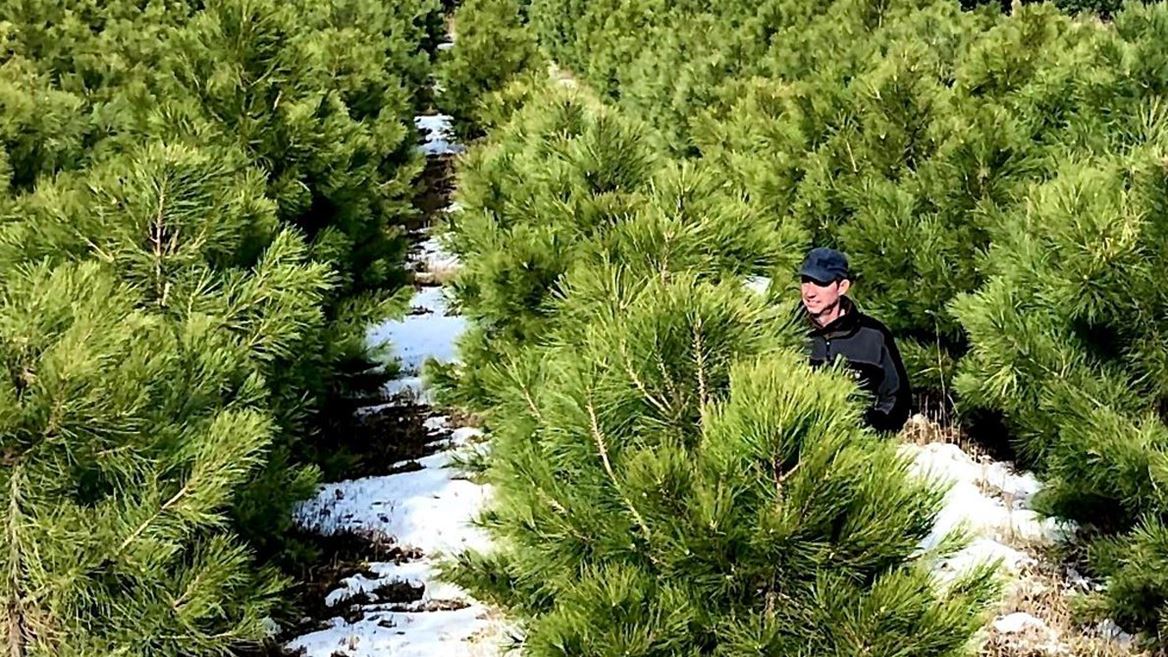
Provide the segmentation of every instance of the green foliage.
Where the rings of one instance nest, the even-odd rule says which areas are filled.
[[[931,0],[729,3],[533,0],[526,15],[542,49],[633,121],[654,160],[653,183],[679,169],[727,182],[715,194],[779,225],[787,247],[813,242],[843,248],[859,272],[856,298],[898,334],[918,388],[958,393],[966,408],[1004,414],[1024,459],[1048,479],[1041,501],[1048,512],[1081,521],[1106,537],[1092,542],[1092,567],[1111,582],[1097,609],[1133,627],[1164,634],[1168,591],[1154,566],[1165,561],[1163,480],[1164,315],[1154,272],[1162,271],[1158,219],[1166,214],[1163,177],[1168,8],[1131,2],[1122,12],[1098,4],[1115,22],[1068,16],[1053,5],[1016,3],[1006,11]],[[495,316],[502,326],[513,327],[512,318],[538,326],[512,335],[515,341],[549,340],[576,324],[573,304],[545,301],[550,279],[561,299],[566,257],[598,276],[597,262],[623,263],[633,252],[592,259],[588,249],[564,251],[557,217],[581,214],[570,204],[560,216],[501,183],[470,199],[471,224],[479,207],[493,207],[489,225],[517,226],[510,234],[482,233],[473,244],[506,244],[486,252],[551,258],[525,271],[548,272],[529,297]],[[610,234],[647,231],[638,209],[652,205],[652,192],[620,197],[621,220]],[[488,389],[516,379],[549,386],[510,352]],[[541,153],[540,164],[514,179],[537,178],[558,161]],[[793,263],[779,259],[772,270],[782,294]],[[646,599],[641,585],[621,574],[628,600]],[[530,166],[528,159],[510,155],[490,167]],[[667,155],[685,157],[684,167],[665,163]]]
[[[560,311],[551,305],[566,275],[581,263],[618,262],[637,271],[700,272],[711,277],[760,275],[791,267],[806,237],[798,227],[778,226],[700,167],[668,164],[655,155],[643,135],[643,128],[596,103],[581,92],[543,83],[523,102],[510,123],[493,130],[489,138],[470,150],[459,169],[458,199],[461,206],[445,232],[447,241],[464,263],[452,285],[462,310],[476,326],[463,340],[464,387],[492,368],[497,355],[509,353],[518,345],[540,339]]]
[[[321,444],[321,433],[348,416],[361,393],[380,384],[362,337],[368,321],[402,309],[401,226],[413,218],[412,183],[423,165],[411,116],[424,102],[433,56],[444,29],[439,2],[216,0],[26,1],[6,6],[0,31],[0,262],[4,288],[0,309],[0,347],[10,375],[0,399],[0,453],[6,510],[0,592],[0,630],[12,655],[218,655],[264,638],[263,618],[280,615],[283,578],[270,567],[299,549],[288,544],[292,504],[311,493],[333,450]]]
[[[261,619],[270,610],[283,583],[270,572],[254,568],[246,551],[226,527],[233,494],[263,465],[276,428],[265,408],[266,389],[262,378],[249,363],[249,348],[202,314],[178,321],[148,309],[149,303],[136,288],[119,282],[107,266],[93,262],[76,265],[36,265],[8,270],[0,298],[0,338],[6,375],[0,387],[0,449],[5,465],[0,475],[5,524],[0,540],[6,647],[18,655],[89,655],[131,650],[133,654],[167,655],[218,654],[262,635]]]
[[[593,87],[654,129],[653,143],[676,154],[700,158],[783,221],[796,220],[812,233],[814,243],[837,246],[849,254],[860,275],[855,297],[902,338],[942,347],[946,360],[964,351],[966,337],[958,322],[943,309],[958,294],[975,290],[983,280],[982,257],[1001,218],[1020,203],[1030,185],[1051,176],[1068,153],[1099,153],[1126,148],[1160,118],[1158,83],[1142,84],[1135,68],[1159,70],[1154,52],[1131,58],[1132,49],[1154,50],[1152,34],[1161,29],[1143,8],[1117,16],[1116,30],[1068,18],[1049,5],[1026,5],[1005,16],[986,8],[967,13],[954,3],[927,0],[807,2],[800,0],[718,4],[611,1],[583,4],[553,0],[536,0],[530,22],[545,48]],[[948,384],[914,367],[914,379]]]
[[[300,227],[316,242],[315,251],[343,272],[342,291],[378,290],[401,281],[397,273],[400,249],[390,229],[411,216],[411,183],[422,168],[410,116],[421,101],[416,91],[428,81],[431,48],[436,47],[436,0],[388,4],[374,0],[339,0],[327,3],[224,0],[206,3],[160,2],[145,5],[124,1],[74,8],[67,2],[22,3],[10,16],[0,109],[31,115],[28,128],[13,134],[14,183],[29,185],[36,174],[68,170],[117,153],[146,136],[238,145],[267,174],[268,195],[277,201],[279,217]],[[40,111],[40,94],[50,98],[50,113]]]
[[[502,368],[490,419],[494,441],[487,475],[498,495],[486,520],[497,541],[491,556],[464,555],[456,579],[527,618],[525,648],[532,655],[744,654],[962,654],[994,587],[981,568],[947,587],[936,587],[917,549],[941,503],[940,491],[911,478],[895,447],[857,429],[860,404],[853,385],[837,374],[813,374],[793,345],[800,339],[790,326],[790,307],[770,306],[744,292],[735,277],[719,283],[690,274],[603,266],[578,268],[569,275],[558,327],[543,346],[528,346]],[[629,231],[648,227],[634,220]]]
[[[446,236],[465,263],[454,288],[477,330],[462,346],[463,370],[441,374],[482,415],[493,435],[484,475],[496,494],[483,521],[496,540],[491,554],[463,553],[449,576],[522,618],[526,653],[533,655],[850,654],[962,655],[995,588],[988,571],[980,568],[946,585],[929,575],[932,553],[919,550],[942,500],[941,490],[912,476],[895,446],[858,428],[862,402],[854,385],[838,372],[812,373],[800,353],[793,301],[773,303],[742,288],[743,277],[793,268],[807,241],[802,227],[777,223],[700,166],[655,157],[638,125],[577,91],[551,85],[528,96],[512,118],[469,153],[460,172],[462,209],[454,215]]]
[[[1047,483],[1040,501],[1053,513],[1076,520],[1111,538],[1102,539],[1092,548],[1092,566],[1113,583],[1107,590],[1108,610],[1120,621],[1153,633],[1162,640],[1168,587],[1153,566],[1168,557],[1161,527],[1168,514],[1168,501],[1163,494],[1168,453],[1168,431],[1163,418],[1168,355],[1165,351],[1165,297],[1159,275],[1168,255],[1164,250],[1168,140],[1161,137],[1132,153],[1067,163],[1056,178],[1034,190],[1025,206],[1008,224],[1011,232],[996,239],[989,259],[994,271],[986,288],[955,303],[956,312],[970,332],[973,349],[959,366],[958,388],[967,403],[1002,412],[1013,429],[1021,452],[1044,473]]]
[[[464,139],[482,136],[489,95],[503,90],[509,82],[529,71],[540,71],[545,67],[532,34],[523,24],[520,4],[514,0],[471,0],[461,4],[452,17],[456,37],[454,45],[440,61],[437,71],[438,84],[441,88],[440,106],[453,117],[456,130]]]

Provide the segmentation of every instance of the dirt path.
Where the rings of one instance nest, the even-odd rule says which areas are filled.
[[[313,604],[318,626],[284,644],[287,651],[309,657],[369,657],[388,654],[403,657],[450,657],[497,654],[509,631],[499,616],[458,588],[437,580],[437,560],[469,548],[488,549],[487,537],[470,523],[490,496],[489,488],[464,478],[455,463],[486,445],[479,429],[459,425],[429,406],[431,400],[420,379],[421,367],[430,358],[448,362],[456,357],[455,341],[465,328],[465,320],[450,309],[439,281],[459,265],[423,227],[411,255],[419,282],[409,315],[400,320],[383,323],[369,332],[371,345],[388,341],[401,364],[401,374],[387,389],[392,401],[362,410],[364,425],[396,425],[384,433],[401,442],[387,447],[399,460],[387,459],[381,472],[325,485],[296,510],[299,529],[346,545],[339,563],[333,568],[323,567],[316,587],[320,600]],[[428,194],[423,203],[449,206],[449,188],[443,188],[449,156],[460,149],[450,138],[448,117],[433,115],[418,118],[418,128],[428,137],[424,148],[432,163],[427,179],[439,182],[437,193]],[[449,207],[422,207],[424,211],[449,211]]]

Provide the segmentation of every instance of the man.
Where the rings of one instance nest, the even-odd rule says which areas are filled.
[[[898,432],[908,418],[911,400],[909,381],[898,350],[888,329],[879,321],[861,312],[847,295],[852,283],[847,258],[837,250],[815,247],[807,256],[800,270],[803,313],[809,325],[810,361],[813,368],[842,359],[861,387],[873,397],[865,418],[868,425],[880,432]]]

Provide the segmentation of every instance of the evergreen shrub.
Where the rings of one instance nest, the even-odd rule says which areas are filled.
[[[987,570],[979,568],[946,585],[932,580],[929,555],[918,548],[941,504],[940,490],[908,475],[908,463],[891,444],[859,430],[855,387],[840,374],[811,373],[785,310],[752,297],[733,278],[719,283],[684,272],[642,276],[616,265],[575,270],[562,301],[572,314],[542,346],[527,346],[507,368],[491,423],[493,440],[487,475],[497,495],[484,521],[496,540],[492,553],[463,555],[457,579],[478,594],[506,606],[523,621],[525,651],[530,655],[835,654],[964,655],[995,588]]]
[[[1158,566],[1168,558],[1164,526],[1168,516],[1168,499],[1163,495],[1168,457],[1168,428],[1164,420],[1166,346],[1165,297],[1159,277],[1168,256],[1164,251],[1168,198],[1167,141],[1162,138],[1128,156],[1117,156],[1067,163],[1057,178],[1035,190],[1014,223],[1011,234],[996,241],[990,255],[994,271],[985,288],[956,302],[956,311],[971,333],[972,351],[959,365],[958,389],[967,403],[1003,413],[1023,456],[1042,472],[1046,483],[1038,501],[1047,512],[1078,521],[1093,538],[1089,552],[1093,574],[1108,579],[1097,610],[1127,627],[1143,630],[1162,641],[1168,636],[1168,587]]]
[[[453,47],[440,58],[436,73],[437,83],[440,87],[439,104],[453,118],[456,132],[465,140],[482,137],[489,117],[492,95],[503,91],[511,81],[530,71],[542,73],[547,66],[538,50],[534,35],[523,25],[522,6],[514,0],[471,0],[461,4],[451,17],[456,37]]]
[[[864,308],[887,323],[899,339],[918,389],[950,389],[953,362],[967,347],[967,334],[946,308],[955,295],[976,290],[984,279],[983,256],[1001,219],[1022,201],[1030,185],[1050,178],[1069,153],[1101,153],[1130,147],[1130,138],[1161,113],[1151,103],[1161,85],[1141,73],[1158,61],[1153,53],[1130,58],[1131,48],[1150,49],[1152,36],[1130,37],[1132,20],[1117,19],[1114,29],[1088,20],[1072,20],[1050,5],[1024,5],[1005,16],[988,7],[965,12],[955,3],[927,0],[808,2],[804,0],[720,4],[636,2],[571,3],[558,0],[534,0],[530,27],[547,50],[631,116],[645,121],[656,134],[655,143],[676,154],[700,158],[781,221],[798,220],[817,243],[839,247],[850,256],[861,280],[854,295]]]
[[[464,208],[454,214],[447,237],[466,264],[455,284],[462,303],[481,331],[463,346],[462,392],[476,402],[493,437],[484,475],[496,494],[483,520],[495,541],[490,553],[464,553],[449,574],[477,595],[502,605],[522,622],[525,652],[532,655],[833,654],[963,655],[996,588],[987,568],[977,568],[950,582],[935,581],[928,568],[954,541],[932,552],[920,549],[943,499],[939,488],[909,475],[909,464],[894,446],[859,428],[860,401],[854,384],[839,372],[812,373],[801,353],[793,297],[774,302],[744,289],[744,277],[793,269],[807,236],[798,225],[783,230],[704,169],[655,157],[635,123],[577,91],[554,86],[535,93],[508,123],[471,150],[462,166]]]
[[[465,403],[488,392],[474,382],[493,368],[497,357],[520,345],[539,341],[562,309],[554,304],[565,276],[581,262],[621,261],[627,266],[650,266],[681,272],[697,267],[718,276],[769,275],[791,269],[807,238],[799,227],[774,223],[702,167],[674,163],[654,153],[642,126],[607,108],[582,91],[539,82],[522,93],[512,89],[509,93],[520,98],[511,120],[495,129],[468,152],[459,166],[457,198],[460,206],[444,229],[444,237],[464,264],[452,284],[460,308],[474,322],[460,345],[463,363],[459,377]],[[632,219],[642,220],[642,231],[630,232],[625,226]]]
[[[414,217],[411,185],[422,163],[412,122],[443,28],[438,0],[400,3],[348,0],[321,3],[226,0],[89,1],[36,0],[6,4],[0,18],[0,349],[10,374],[0,394],[0,491],[6,514],[0,541],[0,632],[11,655],[218,655],[234,653],[265,638],[267,617],[282,617],[287,580],[274,569],[302,547],[288,541],[292,503],[312,493],[328,454],[320,433],[334,419],[348,417],[358,395],[379,383],[363,340],[368,321],[402,305],[401,231]]]

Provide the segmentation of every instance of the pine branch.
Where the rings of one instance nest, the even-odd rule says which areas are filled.
[[[627,352],[626,343],[622,341],[620,347],[623,362],[627,373],[634,385],[646,400],[660,412],[664,415],[669,416],[670,410],[668,406],[649,391],[640,378],[633,367]]]
[[[186,496],[189,491],[189,485],[184,485],[179,491],[163,504],[161,508],[149,518],[141,523],[121,544],[112,556],[111,560],[120,556],[155,520],[163,515],[173,506],[178,503]]]
[[[153,246],[155,281],[155,292],[159,300],[159,305],[165,307],[166,303],[166,297],[169,291],[169,282],[163,287],[162,264],[162,243],[163,219],[167,201],[165,183],[159,186],[158,208],[152,225],[150,238]]]
[[[699,389],[699,398],[702,405],[706,405],[708,401],[708,393],[705,372],[705,358],[701,333],[701,316],[696,316],[693,331],[694,341],[693,346],[697,370]]]
[[[10,476],[10,500],[7,525],[9,546],[9,556],[8,583],[11,597],[7,605],[7,616],[8,626],[7,631],[8,657],[25,657],[26,651],[27,633],[23,600],[22,576],[20,572],[23,558],[20,546],[20,538],[16,526],[21,514],[18,501],[20,493],[19,482],[22,472],[21,464],[14,464]]]
[[[600,430],[594,407],[590,396],[586,407],[589,415],[591,426],[591,433],[598,449],[604,469],[617,492],[641,529],[644,536],[647,541],[651,539],[650,531],[644,519],[624,492],[618,481],[609,459],[605,438]]]

